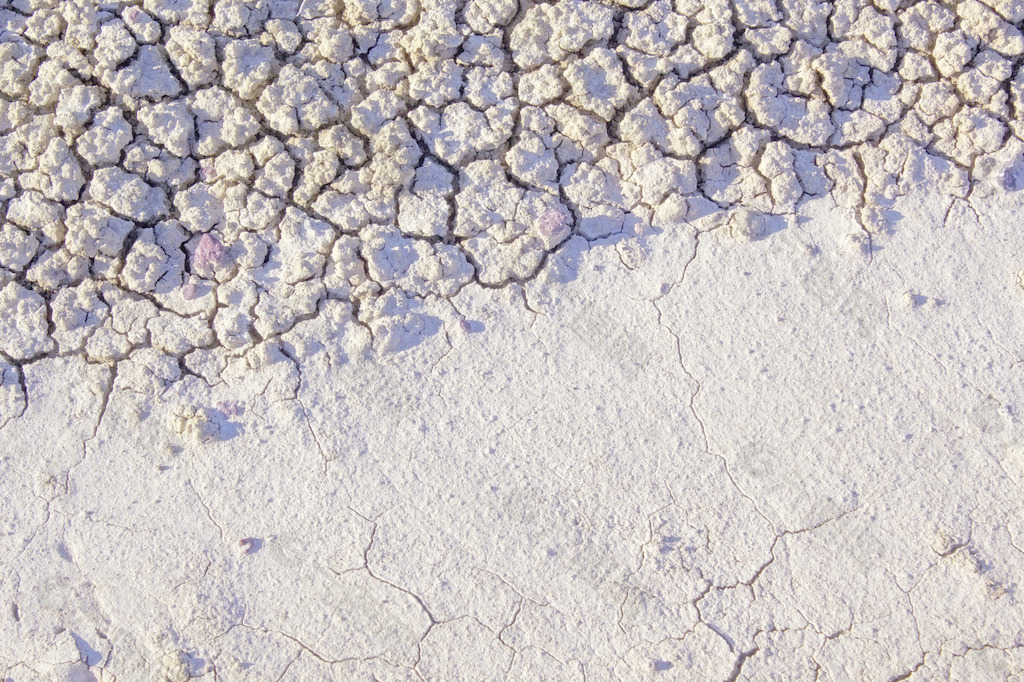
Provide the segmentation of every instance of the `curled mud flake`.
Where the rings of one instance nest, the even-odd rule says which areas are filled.
[[[764,216],[759,212],[742,206],[734,212],[730,219],[729,228],[731,236],[741,242],[752,242],[764,236],[766,229]]]
[[[857,232],[846,235],[843,239],[843,243],[847,251],[853,254],[866,255],[870,254],[871,246],[870,239],[866,233],[862,232]]]
[[[216,264],[220,262],[225,250],[223,246],[216,238],[209,234],[204,234],[199,243],[193,256],[193,267],[200,270],[208,264]]]
[[[187,405],[180,405],[171,416],[171,425],[178,433],[197,444],[202,445],[217,440],[221,437],[220,424],[215,415],[214,411],[207,408],[197,408]]]

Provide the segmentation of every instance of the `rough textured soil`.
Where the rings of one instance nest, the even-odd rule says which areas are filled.
[[[527,1],[0,0],[0,674],[7,680],[914,680],[1024,679],[1024,423],[1024,230],[1024,2],[900,0]]]

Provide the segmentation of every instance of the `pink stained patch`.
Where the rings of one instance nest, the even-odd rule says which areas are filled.
[[[540,235],[545,238],[551,238],[557,235],[562,229],[566,222],[566,218],[562,212],[556,209],[549,209],[539,218],[536,226]]]
[[[236,416],[241,414],[244,408],[241,403],[235,402],[226,402],[222,401],[217,403],[217,409],[225,415],[228,416]]]
[[[194,299],[196,295],[197,291],[197,285],[193,282],[189,282],[182,286],[182,295],[184,299],[190,301]]]
[[[224,251],[223,245],[214,237],[209,234],[204,234],[201,239],[193,255],[192,264],[194,269],[201,269],[212,262],[214,264],[219,263]]]

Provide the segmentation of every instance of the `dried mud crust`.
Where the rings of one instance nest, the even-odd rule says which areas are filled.
[[[264,344],[278,344],[290,358],[315,350],[347,331],[381,347],[405,347],[420,328],[409,322],[409,309],[425,297],[449,298],[471,281],[496,288],[529,280],[571,234],[594,240],[681,224],[712,213],[728,217],[717,224],[740,240],[758,238],[768,214],[791,215],[806,197],[829,195],[853,213],[867,240],[886,230],[886,207],[921,184],[955,195],[1018,189],[1024,182],[1020,157],[1024,132],[1024,2],[1017,0],[918,1],[688,0],[529,3],[510,0],[435,1],[211,0],[2,0],[0,9],[0,425],[24,408],[24,365],[46,357],[76,355],[111,366],[144,352],[165,382],[197,373]]]

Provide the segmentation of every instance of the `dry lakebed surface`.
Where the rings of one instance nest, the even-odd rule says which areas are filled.
[[[0,0],[0,679],[5,681],[606,680],[1024,680],[1024,0]]]

